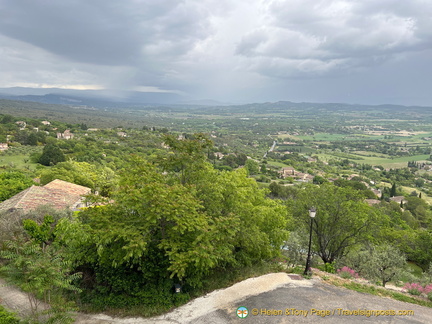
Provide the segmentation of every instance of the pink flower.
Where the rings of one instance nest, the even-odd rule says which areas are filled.
[[[406,283],[403,288],[403,290],[407,291],[409,294],[416,295],[421,295],[424,291],[425,293],[425,288],[423,288],[423,286],[417,283]],[[430,285],[426,287],[430,287],[431,288],[427,288],[432,290],[432,285]]]
[[[349,279],[355,277],[353,278],[357,278],[359,277],[358,273],[354,272],[356,271],[346,266],[345,266],[340,269],[337,270],[338,274],[343,278]]]

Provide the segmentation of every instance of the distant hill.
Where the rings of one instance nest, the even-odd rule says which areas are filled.
[[[100,107],[105,107],[114,105],[125,104],[173,104],[180,103],[188,99],[178,94],[167,92],[150,92],[128,91],[104,90],[77,90],[53,88],[39,89],[33,88],[15,87],[13,88],[0,88],[0,98],[4,99],[36,102],[52,104],[81,105]]]

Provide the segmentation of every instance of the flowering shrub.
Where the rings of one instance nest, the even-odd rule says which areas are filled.
[[[428,284],[430,285],[426,285],[423,289],[423,293],[427,295],[429,295],[432,291],[432,284]]]
[[[337,272],[342,278],[347,279],[358,278],[358,274],[352,269],[346,266],[345,266],[342,268],[337,270]]]
[[[420,284],[416,283],[406,283],[403,288],[403,290],[407,291],[409,294],[413,295],[417,295],[417,296],[421,295],[424,291],[424,289]]]

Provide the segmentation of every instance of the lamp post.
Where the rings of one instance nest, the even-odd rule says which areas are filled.
[[[311,270],[310,266],[311,260],[311,252],[312,234],[313,219],[316,215],[316,209],[315,207],[311,207],[309,210],[310,222],[310,231],[309,242],[308,253],[304,275],[311,275]]]

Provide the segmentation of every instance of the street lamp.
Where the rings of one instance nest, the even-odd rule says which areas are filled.
[[[309,210],[310,222],[310,231],[309,242],[308,253],[304,275],[311,275],[311,270],[310,266],[311,262],[311,252],[312,234],[313,219],[316,215],[316,209],[315,207],[311,207]]]

